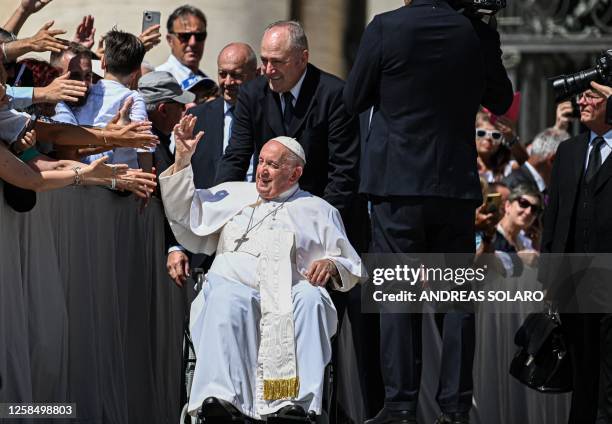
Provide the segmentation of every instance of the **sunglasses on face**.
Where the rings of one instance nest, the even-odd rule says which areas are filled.
[[[531,208],[532,213],[537,214],[538,214],[542,211],[541,207],[537,204],[533,204],[526,199],[522,197],[521,197],[516,200],[520,207],[523,209]]]
[[[496,141],[500,141],[502,137],[502,136],[501,132],[494,130],[486,130],[481,128],[477,128],[476,131],[476,136],[479,138],[484,138],[488,135],[492,140]]]
[[[187,32],[175,33],[177,32],[170,33],[175,36],[183,43],[188,43],[193,35],[194,39],[195,37],[196,42],[201,42],[205,41],[208,32],[204,31],[202,32]]]

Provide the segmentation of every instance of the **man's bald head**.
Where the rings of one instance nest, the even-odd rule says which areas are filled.
[[[303,172],[303,161],[292,151],[276,140],[272,139],[265,144],[260,152],[256,175],[256,187],[258,192],[262,198],[267,200],[275,198],[284,192],[288,190],[297,183]]]
[[[257,74],[257,58],[252,48],[246,43],[232,43],[224,47],[219,54],[217,62],[218,64],[218,83],[224,100],[233,105],[236,103],[237,98],[240,86],[244,83],[255,78]]]

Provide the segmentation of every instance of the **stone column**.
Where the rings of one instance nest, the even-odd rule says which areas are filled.
[[[299,19],[304,27],[309,42],[310,62],[326,71],[344,78],[345,72],[343,45],[344,41],[346,0],[307,0],[295,2],[298,10],[294,11],[294,16]]]

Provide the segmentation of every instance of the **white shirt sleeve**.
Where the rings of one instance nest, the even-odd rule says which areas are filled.
[[[55,121],[74,125],[78,125],[78,122],[70,107],[63,102],[58,102],[55,109],[55,115],[51,118]]]
[[[146,106],[143,98],[139,93],[134,91],[130,96],[134,99],[131,109],[130,114],[130,118],[131,122],[137,122],[148,121],[148,115],[146,110]],[[154,152],[156,148],[151,148],[149,149],[137,149],[137,152]]]

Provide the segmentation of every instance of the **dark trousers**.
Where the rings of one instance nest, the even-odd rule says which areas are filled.
[[[339,328],[342,328],[343,319],[346,314],[351,324],[352,339],[359,373],[358,378],[363,398],[363,412],[366,417],[374,415],[382,406],[382,379],[380,373],[380,361],[378,347],[379,337],[378,316],[374,314],[365,314],[361,312],[361,284],[346,292],[330,291],[331,296],[338,313],[339,321]],[[367,198],[360,196],[354,196],[350,202],[350,206],[346,207],[342,216],[347,232],[348,237],[353,247],[360,253],[365,253],[369,247],[370,241],[370,221],[367,209]],[[341,407],[337,402],[338,388],[334,387],[332,391],[332,411],[329,411],[331,423],[344,422]],[[340,333],[334,339],[332,359],[337,378],[334,379],[334,386],[339,383],[339,370],[341,358],[339,358],[337,345],[340,338]],[[334,412],[334,408],[340,409]]]
[[[372,240],[370,253],[460,253],[473,254],[475,248],[474,221],[475,201],[426,197],[372,197]],[[393,313],[380,313],[380,346],[383,380],[385,388],[385,404],[388,408],[416,411],[421,374],[422,357],[421,324],[421,314]],[[472,396],[472,369],[475,345],[475,323],[473,314],[464,312],[449,312],[438,318],[442,333],[442,359],[437,399],[442,411],[449,413],[470,411]]]
[[[587,313],[583,314],[562,314],[561,319],[568,344],[568,348],[573,370],[573,388],[569,424],[607,424],[612,423],[612,316],[605,314]]]

